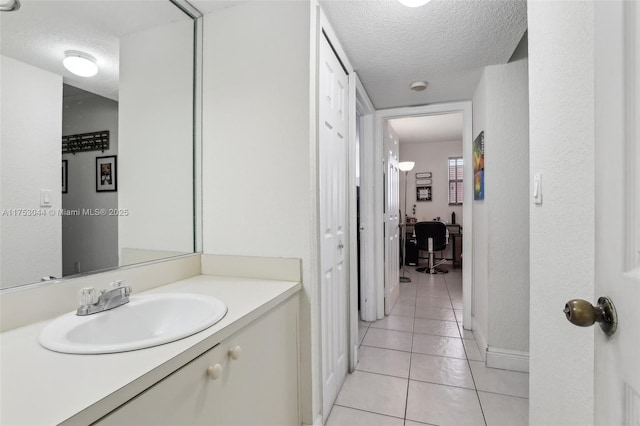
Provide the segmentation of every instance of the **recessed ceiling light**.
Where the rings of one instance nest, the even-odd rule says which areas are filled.
[[[93,56],[79,51],[70,50],[65,52],[65,57],[63,61],[63,64],[67,70],[76,75],[83,77],[90,77],[96,75],[98,71],[97,61]]]
[[[419,7],[424,5],[431,1],[432,0],[398,0],[400,3],[408,7]]]
[[[413,91],[419,92],[420,91],[424,91],[427,87],[427,82],[423,81],[415,81],[410,85],[410,89]]]

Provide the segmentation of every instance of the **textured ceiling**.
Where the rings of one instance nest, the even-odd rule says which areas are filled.
[[[434,0],[422,7],[407,8],[395,0],[321,0],[321,4],[342,45],[377,109],[471,99],[484,66],[507,62],[527,28],[526,0],[477,0],[473,1],[457,0]],[[422,92],[413,92],[409,90],[410,83],[417,80],[428,81],[428,88]]]
[[[17,11],[0,13],[1,27],[0,50],[2,54],[63,76],[63,82],[114,100],[118,100],[119,44],[119,37],[167,23],[188,19],[186,15],[167,0],[95,0],[69,1],[47,0],[21,0],[22,7]],[[65,50],[80,50],[94,56],[97,60],[100,70],[96,76],[89,78],[76,77],[62,66]]]
[[[389,123],[395,131],[401,144],[414,143],[446,142],[451,141],[462,141],[463,131],[463,117],[462,113],[435,115],[417,117],[409,117],[389,120]]]

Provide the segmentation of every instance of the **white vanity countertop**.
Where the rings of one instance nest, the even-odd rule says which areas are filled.
[[[41,322],[12,330],[0,334],[0,375],[1,379],[0,404],[0,422],[3,426],[16,425],[88,424],[92,423],[209,349],[300,290],[302,284],[294,282],[201,275],[150,290],[141,294],[165,292],[188,292],[208,295],[218,298],[228,306],[228,312],[224,318],[210,328],[178,341],[150,348],[129,352],[95,355],[76,355],[53,352],[40,346],[37,340],[41,330],[49,321]],[[135,292],[135,283],[127,283],[133,286]]]

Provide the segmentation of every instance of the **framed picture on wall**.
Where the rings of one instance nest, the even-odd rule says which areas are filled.
[[[117,191],[117,156],[112,156],[96,157],[96,192],[113,192]]]
[[[416,186],[416,200],[419,201],[432,201],[432,186],[428,185],[430,186]]]
[[[484,177],[485,172],[484,168],[485,146],[484,131],[481,131],[473,143],[473,154],[474,192],[474,200],[485,200]]]
[[[432,172],[418,172],[420,173],[416,173],[416,179],[425,179],[432,178]]]
[[[422,186],[427,185],[431,185],[432,183],[432,179],[419,179],[421,180],[416,180],[416,185],[420,185]]]
[[[62,160],[62,193],[67,193],[68,191],[68,160]]]

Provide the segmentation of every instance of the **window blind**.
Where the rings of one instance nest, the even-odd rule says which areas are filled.
[[[449,204],[462,204],[464,192],[463,179],[463,172],[464,170],[462,157],[448,158],[449,190]]]

